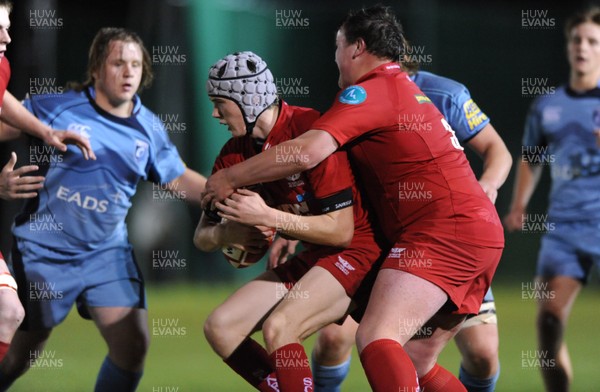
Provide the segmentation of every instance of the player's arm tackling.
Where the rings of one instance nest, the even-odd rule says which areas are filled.
[[[352,240],[354,228],[354,218],[352,204],[344,208],[318,215],[303,216],[289,213],[267,206],[263,199],[256,193],[243,188],[222,203],[217,203],[217,207],[220,211],[219,215],[229,220],[251,225],[260,225],[268,227],[273,227],[279,232],[296,239],[316,244],[337,247],[347,247]]]

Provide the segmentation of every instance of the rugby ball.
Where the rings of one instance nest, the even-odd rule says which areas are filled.
[[[269,247],[266,245],[260,253],[251,253],[234,246],[225,246],[221,248],[225,257],[230,264],[234,267],[239,269],[248,267],[256,263],[261,260],[266,253]]]
[[[273,242],[275,236],[273,235],[268,238],[267,244],[261,249],[259,253],[251,253],[247,251],[241,249],[233,245],[223,246],[221,250],[227,260],[233,267],[238,268],[245,268],[249,266],[253,265],[262,259],[265,255]],[[273,228],[273,233],[275,230]]]

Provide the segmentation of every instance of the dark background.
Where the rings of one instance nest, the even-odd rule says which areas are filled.
[[[181,55],[176,59],[154,62],[156,79],[152,87],[141,94],[144,104],[163,117],[172,119],[170,135],[188,166],[207,175],[220,148],[229,135],[210,115],[211,106],[205,95],[204,82],[210,65],[229,52],[251,49],[265,59],[276,78],[293,79],[305,88],[302,94],[283,97],[291,104],[311,106],[323,111],[327,109],[337,91],[337,69],[334,60],[334,37],[339,23],[349,9],[376,3],[366,1],[232,0],[212,1],[196,0],[48,1],[24,0],[17,2],[11,16],[13,41],[6,51],[14,72],[8,89],[19,99],[32,90],[36,78],[49,78],[56,87],[84,77],[89,45],[97,30],[104,26],[124,26],[139,32],[151,54],[167,51]],[[532,2],[412,0],[384,2],[396,10],[411,43],[429,57],[421,68],[458,80],[468,86],[474,99],[488,115],[508,146],[516,164],[520,158],[522,128],[527,109],[534,97],[522,95],[522,78],[544,78],[547,88],[564,84],[568,76],[563,29],[564,19],[583,2]],[[219,254],[205,254],[194,249],[191,240],[200,212],[182,202],[156,200],[151,185],[141,184],[129,218],[130,236],[146,278],[152,281],[195,280],[212,281],[241,279],[257,273],[256,268],[238,272],[228,266]],[[506,249],[495,279],[523,281],[533,275],[540,234],[516,233],[507,235]],[[11,244],[10,224],[21,203],[0,202],[0,249],[8,256]],[[158,250],[176,251],[183,268],[154,268],[151,255]],[[549,177],[547,171],[530,204],[530,213],[545,213]],[[514,169],[500,192],[496,206],[501,217],[508,211],[514,176]],[[26,160],[27,153],[22,140],[0,145],[0,163],[5,164],[12,149]],[[534,12],[549,25],[544,28],[529,28],[523,25],[523,15]],[[480,172],[481,162],[469,152],[476,173]],[[301,26],[290,27],[290,22]]]

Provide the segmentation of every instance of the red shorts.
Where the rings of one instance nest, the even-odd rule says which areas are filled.
[[[273,270],[283,283],[295,284],[311,267],[316,266],[322,267],[332,274],[342,286],[350,298],[354,297],[363,280],[375,264],[379,265],[384,261],[387,254],[382,246],[371,240],[363,240],[354,238],[350,248],[338,248],[315,246],[311,249],[302,252],[294,257],[289,261],[280,265]]]
[[[421,232],[417,235],[404,234],[399,242],[392,247],[381,268],[387,268],[401,270],[420,277],[438,286],[448,294],[450,300],[456,308],[455,313],[464,314],[477,314],[481,305],[483,298],[489,287],[501,256],[503,247],[495,247],[475,245],[442,236],[432,237]]]

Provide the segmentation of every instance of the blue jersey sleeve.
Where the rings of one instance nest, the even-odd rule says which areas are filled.
[[[538,146],[542,146],[546,145],[544,138],[543,131],[541,123],[541,113],[538,107],[538,101],[535,101],[531,106],[526,117],[524,128],[524,133],[522,141],[523,146],[530,147]]]
[[[539,107],[539,100],[536,100],[531,106],[525,119],[524,132],[522,143],[522,152],[521,150],[522,159],[530,163],[543,162],[544,160],[542,156],[543,155],[548,153],[547,149],[543,148],[547,145],[544,134],[542,124],[541,111]]]
[[[161,124],[157,127],[155,122],[153,134],[154,138],[153,142],[154,144],[153,148],[154,154],[153,158],[150,162],[148,173],[148,179],[153,182],[161,184],[165,184],[174,180],[183,174],[185,170],[185,165],[182,160],[175,145],[171,141]]]
[[[449,113],[443,113],[447,118],[460,142],[464,144],[480,132],[490,121],[488,117],[478,106],[471,97],[467,87],[463,87],[453,98],[453,104]]]
[[[21,102],[23,105],[28,111],[33,112],[32,103],[30,98],[28,97]]]
[[[63,126],[56,127],[54,123],[60,115],[69,110],[78,110],[87,102],[83,93],[70,90],[62,95],[37,95],[27,96],[22,102],[23,106],[35,116],[38,120],[52,128],[60,130],[66,129],[72,131],[77,130]]]
[[[48,120],[49,110],[45,109],[43,105],[38,105],[36,101],[35,97],[29,97],[22,101],[23,106],[44,124],[48,125]]]
[[[465,144],[482,130],[490,121],[488,117],[478,106],[473,100],[468,89],[462,84],[451,79],[424,71],[420,71],[411,77],[417,85],[431,100],[436,107],[444,116],[455,132],[457,137],[461,144]]]

